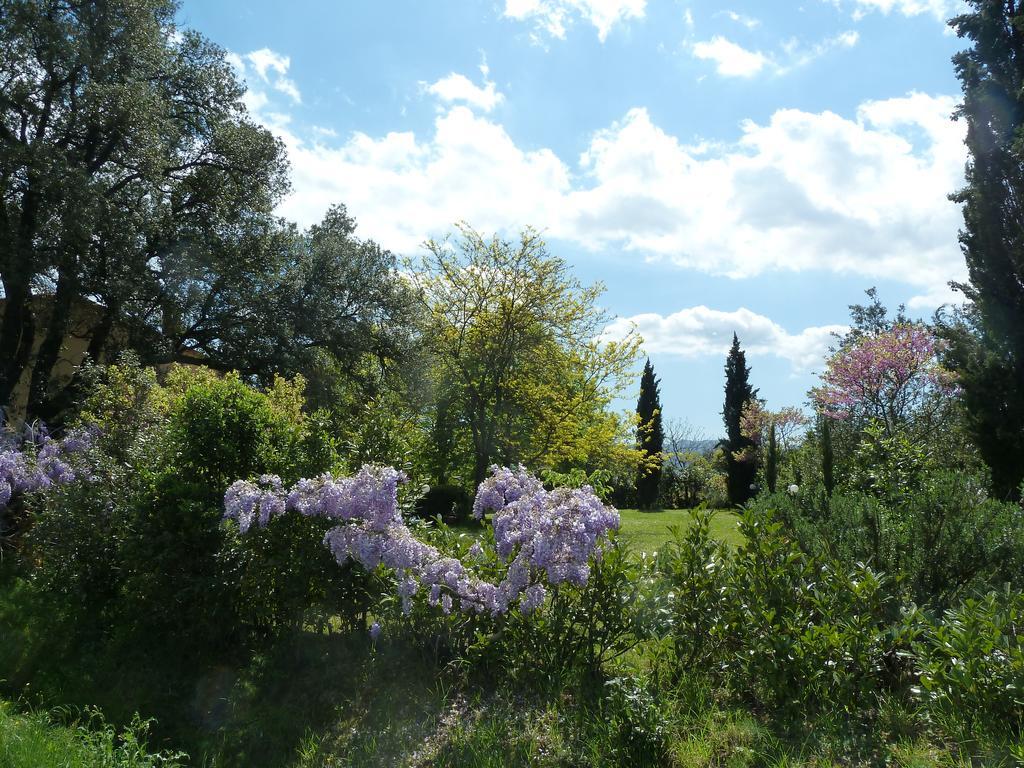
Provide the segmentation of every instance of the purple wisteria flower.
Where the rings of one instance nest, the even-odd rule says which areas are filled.
[[[520,464],[514,470],[493,465],[490,468],[491,476],[483,481],[478,489],[473,508],[473,518],[480,520],[487,510],[498,511],[508,504],[543,490],[542,483]]]
[[[96,428],[85,427],[73,429],[61,440],[53,439],[42,425],[27,430],[19,440],[8,439],[4,448],[0,449],[0,510],[6,508],[16,494],[31,493],[74,482],[78,476],[75,464],[81,464],[82,458],[94,444],[97,433]]]
[[[273,517],[293,511],[306,515],[322,516],[339,523],[327,532],[323,541],[340,565],[352,559],[369,570],[382,566],[395,572],[397,592],[404,612],[410,612],[413,598],[425,587],[428,603],[448,614],[457,603],[463,613],[503,615],[516,600],[522,613],[530,613],[543,605],[547,592],[541,581],[556,587],[564,582],[583,587],[590,575],[590,560],[598,557],[611,532],[619,527],[619,512],[603,504],[591,488],[547,490],[521,466],[514,470],[494,467],[490,478],[482,483],[474,507],[480,515],[491,509],[497,553],[506,563],[505,575],[496,585],[478,577],[466,564],[417,539],[404,523],[398,508],[398,486],[406,477],[392,468],[365,466],[352,478],[337,478],[327,474],[313,480],[302,480],[285,490],[278,477],[264,476],[258,482],[236,481],[225,493],[225,517],[236,520],[243,534],[254,525],[265,527]],[[484,553],[478,542],[469,551],[467,560],[480,560]]]

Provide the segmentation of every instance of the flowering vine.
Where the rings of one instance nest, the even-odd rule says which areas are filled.
[[[471,566],[417,539],[403,521],[398,506],[398,488],[406,476],[393,468],[366,465],[353,477],[336,477],[330,474],[299,481],[287,490],[277,476],[263,476],[256,482],[238,480],[225,493],[225,518],[236,520],[243,534],[254,525],[265,527],[274,517],[291,512],[336,521],[323,540],[340,565],[353,559],[369,570],[382,565],[394,572],[404,611],[410,611],[412,598],[424,589],[428,603],[448,613],[457,608],[466,613],[502,615],[515,605],[526,614],[543,605],[549,587],[567,582],[582,587],[589,579],[591,558],[599,556],[610,532],[619,528],[619,512],[603,504],[590,487],[548,490],[521,466],[514,469],[491,467],[491,475],[479,486],[473,514],[478,519],[491,510],[497,554],[505,565],[504,577],[495,584],[477,576]],[[478,560],[483,551],[477,544],[469,552],[468,560]]]
[[[0,446],[0,511],[6,509],[16,495],[43,490],[73,482],[79,473],[75,466],[75,459],[92,447],[96,436],[96,429],[86,427],[73,429],[60,440],[52,438],[44,427],[38,427],[16,438],[8,437],[5,445]]]

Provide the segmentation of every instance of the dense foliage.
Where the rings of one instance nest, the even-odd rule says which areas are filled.
[[[426,315],[422,341],[433,357],[432,383],[435,393],[433,449],[436,457],[436,479],[443,484],[456,476],[479,485],[493,462],[511,465],[518,463],[562,469],[582,466],[591,472],[616,460],[628,462],[633,452],[624,445],[626,423],[608,407],[626,384],[626,375],[637,355],[639,339],[634,332],[621,341],[600,341],[598,337],[609,319],[596,303],[603,287],[579,285],[564,260],[550,255],[537,232],[523,231],[518,242],[486,238],[464,226],[457,241],[428,242],[428,253],[419,265],[411,265]]]
[[[1024,400],[1019,396],[1024,386],[1024,243],[1020,229],[1024,214],[1021,206],[1024,99],[1022,95],[1024,46],[1021,36],[1024,13],[1019,2],[999,0],[969,0],[967,11],[949,22],[958,35],[971,43],[952,59],[965,96],[956,116],[966,123],[970,156],[966,171],[967,186],[955,198],[963,203],[964,227],[959,236],[968,271],[968,283],[958,286],[969,300],[967,307],[943,323],[950,346],[947,363],[958,373],[974,439],[991,470],[998,495],[1019,497],[1019,487],[1024,477]]]

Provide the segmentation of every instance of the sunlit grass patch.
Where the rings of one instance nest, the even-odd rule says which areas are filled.
[[[685,530],[692,522],[691,510],[676,510],[644,511],[632,509],[619,510],[621,517],[620,536],[633,550],[652,553],[673,538],[671,530],[674,526]],[[733,545],[738,545],[743,540],[737,528],[738,518],[734,513],[728,510],[716,510],[711,523],[711,533],[713,537]]]

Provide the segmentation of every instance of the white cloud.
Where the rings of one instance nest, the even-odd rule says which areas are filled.
[[[726,77],[751,77],[765,71],[778,75],[783,75],[806,65],[836,49],[853,47],[859,42],[859,34],[855,31],[847,31],[807,46],[795,38],[782,43],[779,54],[767,54],[761,51],[751,51],[721,36],[715,36],[709,41],[696,42],[692,47],[693,55],[698,59],[714,61],[718,75]]]
[[[255,71],[259,79],[276,90],[287,95],[294,103],[301,103],[301,95],[295,83],[287,75],[290,65],[290,58],[275,52],[268,48],[263,48],[246,54],[245,58]],[[271,81],[271,73],[275,75]]]
[[[614,26],[631,18],[641,18],[645,15],[646,0],[505,0],[504,16],[518,20],[531,20],[537,29],[547,35],[563,40],[574,16],[579,16],[593,25],[597,30],[599,38],[603,43]]]
[[[953,289],[947,284],[936,286],[925,293],[911,297],[907,303],[908,308],[916,310],[933,310],[945,304],[950,305],[963,305],[966,301],[966,297],[960,292]]]
[[[302,103],[301,94],[295,82],[287,77],[291,59],[266,47],[243,55],[228,51],[225,56],[226,60],[235,70],[238,76],[246,82],[247,88],[243,101],[250,112],[257,116],[269,103],[269,96],[264,86],[268,86],[273,90],[286,95],[295,104]]]
[[[780,75],[806,65],[836,49],[851,48],[858,44],[860,37],[858,31],[845,31],[832,37],[826,38],[810,46],[804,46],[795,38],[783,43],[782,48],[787,57],[786,62],[776,65],[776,70]]]
[[[489,70],[484,63],[481,69],[485,79],[484,87],[479,87],[462,74],[452,73],[429,85],[423,84],[424,90],[446,103],[462,102],[478,108],[488,113],[504,100],[503,94],[498,92],[494,83],[486,80]]]
[[[769,58],[759,51],[751,51],[721,36],[714,36],[711,40],[698,42],[693,45],[693,53],[696,58],[703,60],[709,60],[715,63],[718,74],[728,77],[751,77],[762,71],[769,62]]]
[[[317,222],[330,204],[343,201],[360,221],[361,230],[393,250],[414,253],[426,237],[446,232],[455,221],[464,219],[483,231],[505,230],[530,223],[542,226],[562,205],[570,189],[569,174],[564,164],[548,149],[525,151],[518,147],[501,126],[459,105],[436,117],[433,135],[422,140],[411,132],[391,133],[377,139],[357,132],[338,148],[304,141],[289,130],[277,129],[288,148],[294,191],[279,212],[305,226]]]
[[[759,19],[741,14],[731,10],[724,12],[731,21],[740,24],[748,29],[752,30],[758,27],[761,23]]]
[[[720,356],[728,351],[734,332],[738,336],[745,351],[752,356],[775,356],[789,361],[795,370],[808,371],[822,364],[829,347],[834,341],[833,333],[843,334],[848,327],[840,325],[809,327],[793,335],[771,319],[745,308],[727,312],[697,305],[666,316],[650,313],[617,319],[605,329],[604,338],[613,339],[622,338],[634,326],[644,339],[645,351],[654,354],[669,354],[687,357]]]
[[[646,110],[638,108],[595,134],[576,163],[568,163],[547,148],[522,149],[500,124],[461,105],[440,112],[430,133],[391,133],[377,137],[358,132],[342,140],[312,139],[277,119],[274,129],[288,145],[294,191],[280,212],[305,226],[317,221],[331,203],[345,202],[368,236],[397,251],[414,252],[426,237],[442,234],[462,218],[481,230],[511,232],[528,224],[544,229],[549,237],[594,250],[612,249],[641,258],[659,258],[705,273],[742,278],[773,271],[827,271],[872,280],[900,280],[927,295],[965,274],[956,234],[962,223],[959,207],[946,196],[963,185],[963,124],[950,121],[955,98],[912,93],[906,97],[862,103],[855,116],[779,109],[766,123],[744,122],[739,138],[728,143],[683,142],[654,124]]]
[[[777,111],[766,125],[746,121],[740,141],[698,156],[652,123],[645,109],[632,109],[623,120],[596,134],[581,162],[591,184],[571,194],[569,218],[573,237],[595,248],[619,244],[641,253],[663,255],[686,267],[738,277],[751,276],[765,271],[823,269],[834,272],[900,280],[928,287],[962,277],[963,264],[956,237],[961,221],[959,207],[946,196],[963,184],[963,124],[949,121],[955,99],[913,94],[903,98],[864,103],[853,121],[830,112]]]
[[[853,18],[859,19],[872,12],[880,12],[886,15],[895,12],[906,16],[931,15],[940,21],[945,21],[953,16],[963,12],[967,7],[964,0],[849,0],[854,7]],[[828,0],[836,5],[840,5],[839,0]]]

